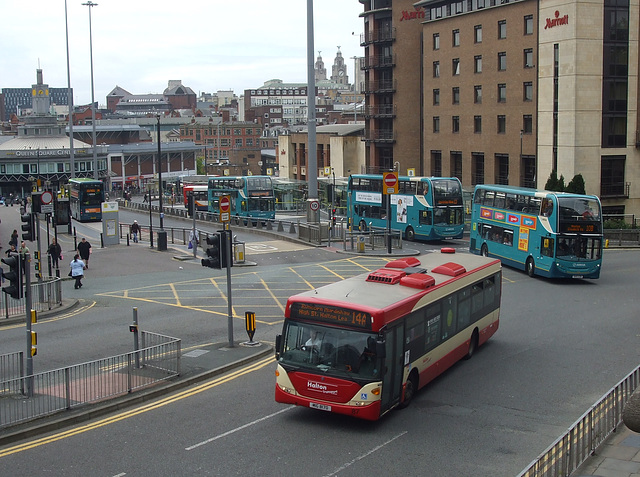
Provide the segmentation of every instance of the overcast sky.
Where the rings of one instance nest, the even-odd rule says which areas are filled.
[[[269,79],[278,78],[286,82],[307,82],[307,0],[186,0],[181,2],[162,0],[94,0],[98,5],[91,8],[94,84],[95,99],[102,105],[106,103],[106,95],[117,85],[133,94],[162,93],[170,80],[180,80],[196,93],[231,89],[239,96],[247,89],[260,87]],[[64,0],[0,0],[2,23],[0,30],[0,88],[24,88],[36,83],[36,71],[39,66],[43,70],[44,82],[51,87],[67,88],[67,67]],[[364,21],[358,16],[364,9],[358,0],[314,0],[314,59],[321,50],[328,77],[339,45],[348,68],[349,81],[353,83],[354,56],[363,56],[359,43]],[[89,7],[81,5],[88,0],[67,0],[71,85],[74,91],[74,105],[91,102],[91,70],[89,32]]]

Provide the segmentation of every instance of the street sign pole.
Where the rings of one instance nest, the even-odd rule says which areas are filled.
[[[387,214],[387,250],[390,255],[392,251],[391,236],[391,194],[398,194],[398,175],[396,171],[383,173],[383,196],[387,196],[387,202],[386,206]]]

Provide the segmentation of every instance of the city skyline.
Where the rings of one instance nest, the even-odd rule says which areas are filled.
[[[170,80],[179,80],[196,93],[232,90],[239,96],[247,89],[261,87],[265,81],[276,78],[288,83],[303,83],[307,82],[306,32],[307,2],[300,0],[280,0],[273,2],[250,0],[240,7],[225,3],[200,0],[189,2],[189,10],[177,10],[174,3],[170,12],[157,2],[125,2],[121,0],[104,0],[91,9],[95,101],[102,105],[106,102],[106,95],[117,85],[134,94],[162,93]],[[67,66],[64,0],[55,3],[40,1],[29,4],[14,2],[2,6],[5,18],[13,18],[0,31],[0,41],[7,46],[0,57],[0,88],[24,88],[36,83],[36,69],[43,69],[44,83],[51,87],[62,88],[67,86]],[[362,56],[364,50],[359,46],[362,29],[362,5],[356,0],[314,0],[314,58],[320,50],[329,72],[339,46],[348,68],[349,82],[354,80],[354,56]],[[89,8],[80,0],[67,0],[71,86],[74,91],[74,104],[88,104],[91,100],[89,29]],[[46,6],[46,14],[33,6]],[[206,19],[211,17],[212,28]]]

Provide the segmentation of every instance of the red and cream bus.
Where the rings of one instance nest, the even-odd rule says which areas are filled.
[[[417,391],[462,358],[468,358],[498,330],[501,292],[501,264],[499,260],[465,253],[457,253],[450,247],[437,252],[391,261],[384,268],[292,296],[287,303],[282,334],[276,337],[276,356],[277,362],[275,396],[277,402],[302,406],[374,421],[393,408],[407,406]]]

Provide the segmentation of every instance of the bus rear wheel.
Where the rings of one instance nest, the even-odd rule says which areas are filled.
[[[526,262],[525,267],[526,271],[529,276],[530,277],[534,277],[535,273],[535,263],[533,258],[529,257]]]
[[[414,229],[410,226],[406,228],[405,234],[407,242],[408,241],[414,241],[415,239],[415,233]]]
[[[470,359],[475,353],[478,347],[479,338],[478,337],[478,329],[474,330],[474,331],[470,340],[468,351],[464,358],[466,360]]]
[[[481,248],[481,255],[485,257],[488,257],[488,248],[486,244],[483,244]]]

